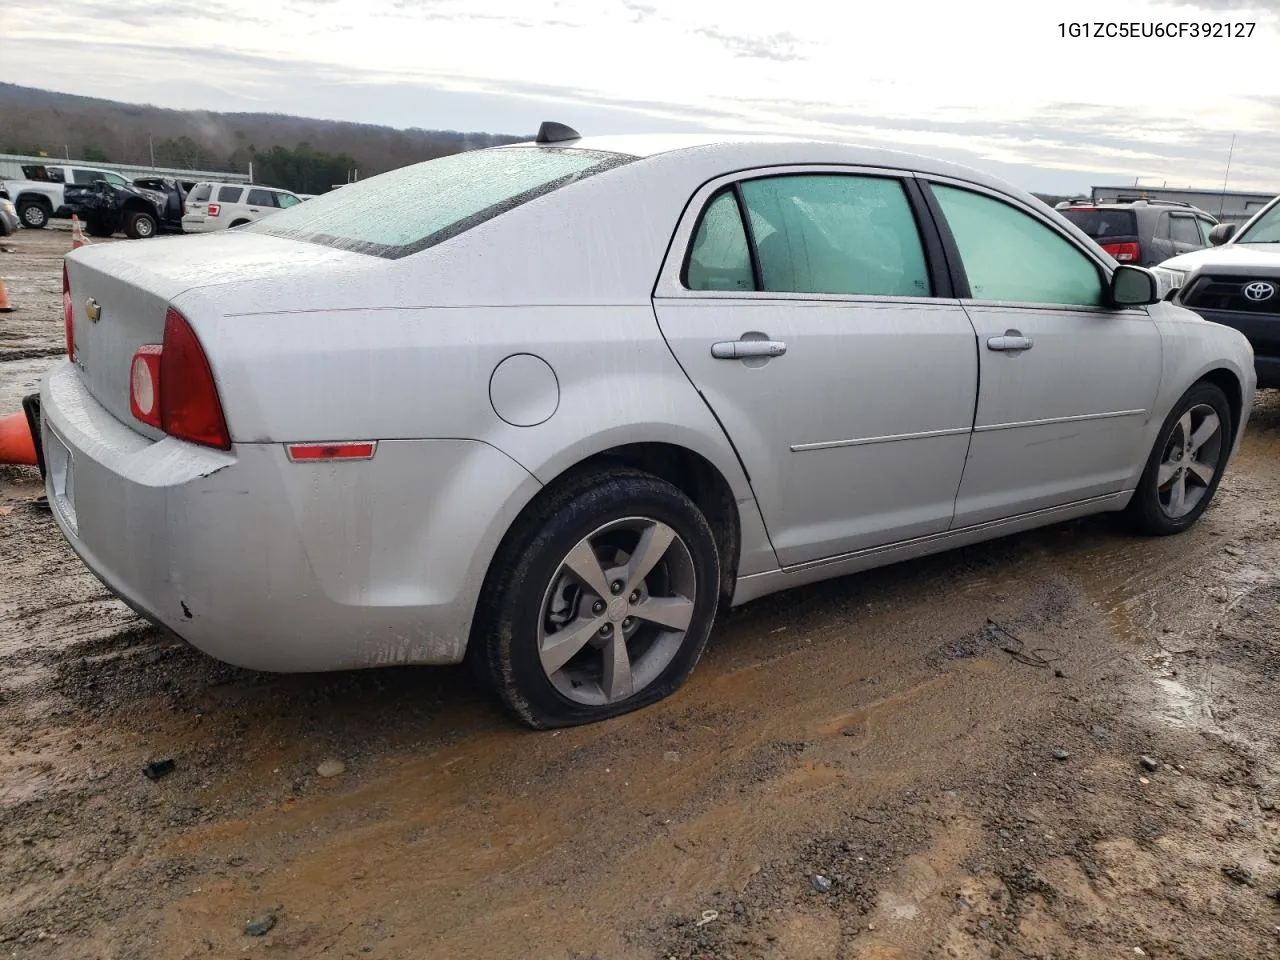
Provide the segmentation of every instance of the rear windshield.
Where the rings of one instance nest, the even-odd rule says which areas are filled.
[[[191,193],[189,199],[195,202],[204,202],[208,200],[211,194],[211,185],[207,183],[199,183]]]
[[[1098,240],[1122,237],[1132,237],[1137,235],[1136,220],[1132,210],[1115,210],[1091,209],[1089,210],[1070,210],[1062,211],[1065,217],[1093,239]]]
[[[500,147],[455,154],[407,167],[342,187],[245,227],[245,231],[313,242],[346,250],[391,258],[402,257],[430,247],[530,200],[577,181],[637,159],[629,155],[556,147]]]

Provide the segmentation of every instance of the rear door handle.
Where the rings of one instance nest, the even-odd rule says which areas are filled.
[[[1018,330],[1007,330],[1004,336],[991,337],[987,341],[988,349],[997,351],[1016,352],[1028,350],[1034,346],[1033,338],[1022,336]]]
[[[776,357],[784,355],[787,350],[787,346],[784,342],[771,340],[734,340],[714,343],[711,348],[712,358],[721,359],[739,359],[755,357]]]

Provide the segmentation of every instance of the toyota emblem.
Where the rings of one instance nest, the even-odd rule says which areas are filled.
[[[1243,294],[1246,299],[1255,302],[1262,302],[1270,299],[1276,294],[1276,288],[1274,284],[1264,281],[1254,281],[1243,286]]]

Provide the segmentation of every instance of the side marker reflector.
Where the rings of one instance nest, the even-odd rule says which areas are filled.
[[[294,462],[307,462],[345,460],[363,460],[372,459],[376,450],[377,441],[355,442],[305,443],[287,445],[287,452],[290,460]]]

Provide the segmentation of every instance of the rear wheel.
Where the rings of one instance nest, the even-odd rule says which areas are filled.
[[[1191,388],[1174,407],[1163,425],[1128,510],[1129,517],[1139,531],[1151,535],[1167,535],[1181,532],[1192,526],[1204,512],[1215,494],[1230,455],[1234,433],[1232,413],[1225,394],[1217,385],[1203,380]]]
[[[126,216],[125,233],[130,239],[146,239],[155,235],[157,227],[156,219],[149,214],[141,212],[134,212]]]
[[[24,226],[33,229],[40,229],[46,226],[50,218],[50,212],[44,204],[35,200],[20,201],[17,211]]]
[[[625,713],[658,701],[678,688],[693,670],[709,636],[717,607],[720,561],[711,527],[696,505],[672,484],[636,471],[620,470],[581,476],[552,495],[505,540],[486,581],[469,656],[478,672],[515,716],[530,727],[543,728],[582,724]]]

